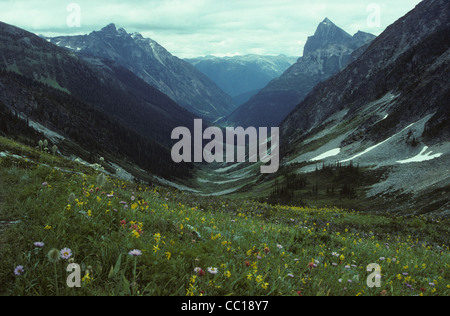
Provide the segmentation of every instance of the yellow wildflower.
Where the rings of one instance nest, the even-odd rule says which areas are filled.
[[[92,280],[92,279],[89,274],[89,271],[87,271],[85,276],[82,278],[82,282],[87,283],[85,284],[90,284]]]

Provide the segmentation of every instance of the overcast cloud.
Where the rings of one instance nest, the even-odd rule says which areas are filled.
[[[326,17],[352,35],[360,30],[378,35],[388,26],[414,8],[421,0],[354,0],[346,1],[324,0],[145,0],[122,1],[118,0],[97,1],[89,0],[69,1],[59,0],[0,0],[0,21],[14,25],[35,33],[50,36],[62,35],[85,34],[98,30],[110,23],[115,23],[118,28],[122,27],[130,33],[138,32],[158,42],[176,56],[183,58],[212,54],[217,55],[253,54],[301,56],[308,36],[312,35],[320,22]],[[81,11],[81,27],[70,27],[67,23],[67,18],[71,13],[66,10],[71,3],[78,4]],[[369,16],[374,13],[370,4],[376,4],[380,11],[380,26],[368,22]]]

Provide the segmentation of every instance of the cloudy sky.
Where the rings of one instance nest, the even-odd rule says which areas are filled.
[[[252,54],[301,56],[308,36],[313,35],[318,24],[326,17],[352,35],[359,30],[379,35],[385,28],[414,8],[422,0],[350,0],[346,1],[334,0],[135,0],[131,1],[115,0],[80,0],[76,1],[52,0],[0,0],[0,21],[14,25],[35,33],[50,36],[80,34],[86,34],[102,28],[110,23],[115,23],[118,28],[122,27],[130,33],[139,32],[161,44],[173,54],[182,58],[209,55],[225,56],[240,54]]]

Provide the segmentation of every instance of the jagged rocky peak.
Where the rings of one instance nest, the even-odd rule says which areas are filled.
[[[146,38],[143,37],[143,35],[137,32],[132,33],[128,33],[123,27],[117,28],[115,24],[114,23],[110,23],[110,24],[106,26],[99,31],[98,32],[94,31],[93,34],[99,34],[103,37],[107,38],[116,37],[126,38],[130,38],[136,41],[151,42],[153,42],[153,40]]]
[[[113,23],[111,23],[105,27],[101,29],[101,32],[110,35],[116,35],[118,32],[115,24]]]
[[[304,49],[304,55],[307,55],[319,49],[325,48],[329,45],[334,44],[342,44],[347,43],[352,41],[353,37],[349,34],[337,26],[330,20],[326,17],[319,25],[314,35],[309,37]]]
[[[126,30],[123,28],[122,27],[118,28],[116,26],[114,23],[110,23],[110,24],[101,29],[99,32],[95,32],[93,33],[98,33],[104,36],[109,37],[127,37],[131,35],[132,34],[128,34]]]

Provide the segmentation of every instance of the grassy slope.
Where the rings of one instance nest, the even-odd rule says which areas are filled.
[[[7,158],[0,159],[0,178],[3,199],[2,218],[23,221],[2,234],[0,272],[0,294],[9,295],[226,295],[298,295],[298,290],[304,295],[433,295],[449,296],[450,292],[449,259],[449,229],[448,220],[423,216],[397,217],[345,211],[337,208],[318,209],[268,205],[242,199],[225,199],[205,197],[196,197],[169,189],[145,187],[111,178],[101,179],[93,170],[59,158],[50,156],[0,137],[0,150],[26,157],[30,160]],[[73,260],[81,266],[82,288],[69,288],[65,285],[67,261],[62,259],[55,264],[48,262],[47,253],[53,248],[71,248]],[[377,262],[382,268],[381,288],[368,288],[366,265]],[[142,250],[143,256],[129,257],[128,252],[134,249]],[[22,264],[25,272],[18,276],[14,275],[14,268]],[[207,273],[202,277],[193,271],[199,266]],[[37,241],[46,243],[42,249],[32,244]],[[211,267],[219,270],[214,276],[206,270]],[[313,262],[318,267],[309,267]]]

